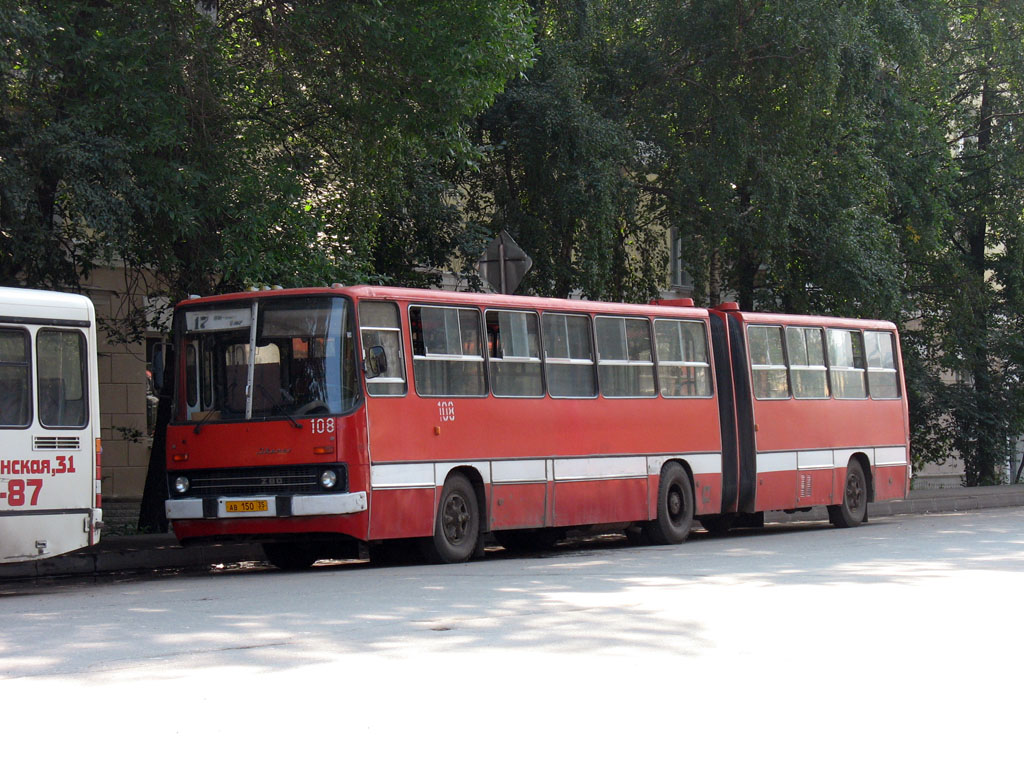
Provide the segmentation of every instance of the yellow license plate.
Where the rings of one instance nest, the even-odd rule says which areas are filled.
[[[267,512],[269,508],[267,500],[240,500],[236,501],[225,501],[225,511],[230,513],[247,512]]]

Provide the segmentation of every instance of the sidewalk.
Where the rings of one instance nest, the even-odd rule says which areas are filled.
[[[62,556],[22,563],[0,564],[0,582],[5,580],[149,570],[203,568],[216,564],[262,561],[263,555],[260,545],[249,543],[206,545],[185,547],[180,546],[172,533],[123,536],[105,536],[98,545]],[[1024,507],[1024,484],[1013,486],[995,486],[974,488],[928,489],[913,491],[906,500],[869,505],[869,518],[874,519],[896,515],[952,512],[1017,507]],[[822,506],[809,511],[794,514],[766,513],[766,523],[790,521],[826,521],[828,515]]]

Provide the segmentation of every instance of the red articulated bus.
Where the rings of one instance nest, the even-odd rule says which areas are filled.
[[[551,543],[569,530],[617,530],[661,544],[682,543],[696,519],[709,531],[762,524],[764,512],[827,505],[832,524],[849,528],[866,520],[868,502],[905,497],[909,482],[908,418],[897,329],[880,321],[740,312],[734,304],[707,310],[682,301],[637,305],[379,287],[336,287],[281,289],[190,299],[177,306],[174,323],[175,399],[167,436],[168,518],[181,542],[248,539],[262,542],[268,560],[282,568],[306,568],[319,558],[352,557],[386,541],[416,539],[435,562],[461,562],[480,552],[486,533],[510,549]]]

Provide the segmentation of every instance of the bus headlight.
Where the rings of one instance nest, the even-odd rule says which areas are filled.
[[[322,472],[319,478],[320,485],[325,489],[329,490],[335,488],[338,479],[337,474],[334,470],[329,469]]]
[[[173,486],[176,493],[183,494],[189,490],[190,486],[188,478],[184,476],[179,476],[175,478]]]

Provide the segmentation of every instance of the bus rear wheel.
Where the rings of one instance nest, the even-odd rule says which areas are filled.
[[[659,484],[658,507],[657,518],[647,523],[645,527],[646,532],[651,541],[656,544],[679,544],[687,539],[694,519],[694,504],[692,488],[687,472],[678,463],[666,464],[662,470]]]
[[[838,505],[829,505],[828,510],[830,523],[837,527],[846,528],[858,526],[867,519],[867,505],[868,493],[863,469],[858,461],[852,460],[848,466],[845,479],[842,503]]]
[[[424,554],[430,561],[438,563],[457,563],[464,562],[470,558],[476,549],[479,537],[480,523],[477,499],[473,486],[466,477],[460,474],[455,474],[448,478],[442,490],[441,498],[436,515],[433,536],[423,541]]]

